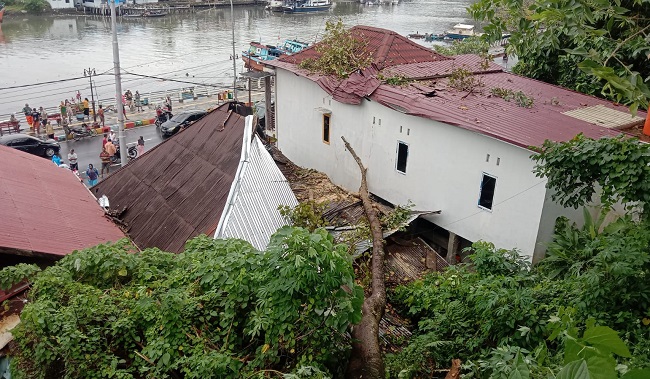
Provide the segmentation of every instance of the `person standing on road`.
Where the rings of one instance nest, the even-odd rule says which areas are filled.
[[[66,103],[63,102],[65,101],[61,101],[59,108],[61,120],[63,121],[67,119],[67,107]]]
[[[92,164],[89,164],[87,169],[85,173],[88,179],[88,183],[90,187],[96,185],[98,180],[99,174],[96,168],[94,168]]]
[[[98,115],[100,119],[101,125],[103,128],[105,125],[105,116],[103,107],[100,103],[98,111]]]
[[[75,171],[78,170],[78,157],[74,149],[71,149],[69,153],[68,154],[68,159],[69,165],[71,170]]]
[[[111,141],[115,144],[116,142],[117,141],[115,132],[112,129],[108,135],[108,140]]]
[[[106,149],[106,147],[105,146],[99,156],[101,160],[102,164],[101,171],[101,176],[103,179],[104,175],[104,171],[106,171],[106,174],[109,174],[110,164],[111,164],[110,160],[110,156],[111,157],[109,153]],[[111,144],[107,143],[107,146]]]
[[[134,97],[136,109],[139,112],[143,111],[142,106],[141,97],[138,90],[137,92],[136,90]]]
[[[72,122],[73,110],[72,104],[70,103],[68,99],[66,99],[65,102],[66,109],[68,121],[70,123]],[[62,114],[62,118],[66,116]]]
[[[89,120],[89,115],[90,107],[88,98],[85,98],[83,102],[83,111],[85,118]]]
[[[43,129],[46,129],[46,127],[48,120],[48,115],[45,109],[41,106],[39,109],[39,115]]]
[[[144,138],[141,136],[140,136],[137,142],[137,149],[138,157],[144,154]]]
[[[40,115],[38,109],[34,108],[32,110],[32,119],[33,123],[32,124],[33,130],[36,135],[36,136],[40,136],[40,119],[39,121]]]
[[[30,128],[32,128],[33,123],[32,114],[32,108],[26,103],[24,108],[22,110],[25,116],[27,122]]]
[[[45,130],[48,138],[50,139],[54,139],[54,129],[50,122],[48,121],[46,121],[46,123]]]
[[[112,139],[109,138],[104,148],[108,153],[110,158],[113,158],[117,151],[116,145],[112,143]]]
[[[102,143],[102,147],[104,147],[108,141],[107,134],[104,134],[103,137]]]

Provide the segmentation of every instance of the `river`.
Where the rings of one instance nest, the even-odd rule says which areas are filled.
[[[0,30],[0,120],[6,119],[11,112],[19,112],[26,102],[33,106],[55,107],[62,99],[73,97],[78,90],[83,97],[90,97],[89,80],[84,77],[84,69],[94,68],[97,74],[108,73],[93,78],[96,94],[103,99],[112,98],[115,92],[113,75],[112,43],[110,17],[80,15],[50,16],[6,16]],[[130,75],[139,74],[190,82],[229,85],[233,81],[231,16],[230,7],[205,10],[189,14],[168,15],[162,18],[136,19],[119,18],[118,23],[118,35],[121,65],[123,70],[122,90],[140,91],[144,96],[148,92],[182,87],[191,85]],[[268,12],[261,6],[239,6],[234,8],[235,26],[235,45],[237,54],[246,49],[251,40],[260,40],[267,44],[280,44],[286,39],[296,39],[307,42],[317,41],[322,37],[326,21],[340,18],[347,27],[361,24],[389,29],[404,35],[417,32],[440,33],[459,22],[470,23],[465,9],[473,0],[407,0],[395,5],[367,5],[354,2],[337,2],[330,12],[309,14],[281,14]],[[6,88],[58,80],[58,83],[16,88]],[[238,73],[242,70],[243,65],[240,59],[236,61]]]

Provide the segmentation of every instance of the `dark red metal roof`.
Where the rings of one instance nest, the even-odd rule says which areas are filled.
[[[229,104],[225,104],[184,130],[149,151],[92,188],[97,198],[105,194],[110,202],[110,208],[118,212],[124,210],[120,217],[125,223],[129,235],[139,248],[157,247],[165,251],[176,252],[182,251],[186,241],[200,234],[213,234],[216,228],[239,163],[243,140],[244,118],[236,113],[227,111]]]
[[[623,118],[630,114],[628,108],[605,100],[535,80],[505,72],[493,62],[486,62],[477,55],[442,56],[388,30],[363,26],[351,28],[357,34],[367,38],[367,47],[375,58],[376,65],[353,73],[343,80],[310,72],[299,68],[296,63],[304,59],[317,57],[318,43],[298,54],[268,62],[270,66],[284,69],[312,80],[339,102],[356,105],[364,98],[371,99],[400,112],[442,122],[496,138],[523,147],[540,146],[545,140],[566,141],[581,133],[592,138],[610,137],[623,133],[619,130],[605,128],[597,124],[564,114],[568,111],[599,105],[620,111]],[[459,91],[448,85],[453,70],[461,67],[471,72],[477,83],[472,91]],[[529,108],[518,106],[514,100],[507,101],[492,94],[493,87],[520,92],[533,99],[533,105]],[[386,84],[384,80],[380,80],[380,74],[384,77],[404,77],[412,80],[408,84],[400,86]],[[645,112],[639,112],[639,117],[645,118]]]
[[[29,154],[4,146],[0,146],[0,232],[0,250],[5,253],[30,254],[53,256],[63,256],[76,250],[94,246],[98,244],[125,238],[124,233],[108,219],[94,197],[70,170],[59,168],[49,160]]]
[[[353,36],[364,43],[366,51],[372,55],[374,64],[380,69],[397,65],[422,62],[445,60],[451,59],[423,46],[418,44],[399,34],[389,30],[367,26],[358,25],[350,29]],[[302,50],[298,53],[280,58],[279,61],[295,64],[299,64],[306,59],[320,57],[317,48],[323,43],[319,43]]]

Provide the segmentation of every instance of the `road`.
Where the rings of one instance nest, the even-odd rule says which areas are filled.
[[[102,149],[102,135],[85,138],[79,141],[70,140],[66,142],[61,142],[61,148],[60,153],[65,163],[68,163],[67,155],[70,149],[74,149],[78,157],[78,161],[80,172],[84,172],[90,163],[100,171],[101,169],[101,162],[99,155]],[[127,146],[131,146],[135,144],[140,136],[143,136],[145,141],[145,152],[152,148],[164,140],[159,133],[155,125],[149,125],[141,127],[126,130],[126,140]],[[120,165],[112,165],[111,171],[117,170]]]

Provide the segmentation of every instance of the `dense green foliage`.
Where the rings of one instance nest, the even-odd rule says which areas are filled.
[[[490,243],[480,242],[473,245],[472,264],[454,266],[442,273],[434,273],[407,286],[398,288],[392,296],[418,322],[419,334],[402,353],[388,359],[391,376],[401,371],[417,373],[432,367],[424,362],[435,361],[445,367],[452,358],[483,360],[491,354],[502,360],[508,355],[512,360],[519,350],[514,351],[507,346],[517,346],[525,352],[543,350],[549,359],[545,364],[555,373],[560,369],[560,349],[565,340],[547,340],[556,328],[553,321],[568,305],[576,325],[584,326],[589,319],[623,332],[624,338],[631,346],[635,358],[624,362],[637,367],[650,367],[650,280],[650,236],[647,232],[650,223],[646,221],[636,222],[625,216],[603,227],[602,218],[593,218],[586,212],[585,226],[579,228],[562,219],[558,223],[555,237],[542,263],[532,268],[515,251],[497,250]],[[479,377],[491,377],[489,371]]]
[[[477,20],[490,22],[484,29],[489,40],[498,41],[505,32],[511,33],[510,44],[512,51],[520,59],[514,69],[517,73],[589,94],[597,95],[630,105],[633,111],[640,107],[647,108],[650,91],[648,84],[650,69],[650,60],[646,59],[650,51],[650,17],[650,3],[646,0],[538,0],[534,1],[518,0],[480,0],[469,7],[470,14]]]
[[[547,349],[550,362],[560,363],[557,357],[562,341],[545,341],[553,332],[553,318],[567,306],[572,307],[576,324],[583,325],[589,318],[623,332],[624,337],[633,347],[635,362],[627,362],[640,367],[650,366],[650,330],[648,326],[650,307],[650,283],[647,279],[650,274],[650,237],[647,232],[649,224],[633,222],[626,217],[611,224],[601,232],[595,232],[593,223],[580,228],[564,223],[545,262],[531,269],[515,251],[497,250],[489,243],[480,242],[473,245],[472,265],[456,265],[442,273],[434,273],[407,286],[398,288],[392,296],[418,322],[419,334],[402,353],[387,360],[392,376],[403,369],[414,374],[434,367],[423,362],[434,361],[445,367],[452,358],[480,360],[488,356],[493,348],[511,345],[532,351],[542,346]]]
[[[344,245],[334,245],[331,237],[322,228],[312,233],[304,229],[284,227],[274,235],[266,252],[259,252],[242,240],[216,240],[203,236],[189,241],[184,252],[176,255],[151,248],[139,253],[131,250],[127,242],[100,246],[73,253],[35,277],[29,301],[21,316],[22,322],[14,333],[19,346],[14,375],[18,378],[229,378],[261,376],[265,372],[275,370],[316,377],[331,376],[344,366],[349,342],[344,334],[350,323],[359,322],[363,292],[353,281],[352,263]]]
[[[366,44],[362,39],[354,37],[350,30],[347,30],[340,19],[336,23],[329,21],[326,22],[325,33],[324,37],[316,48],[316,51],[321,55],[315,59],[306,59],[299,64],[299,67],[314,72],[325,75],[333,75],[339,78],[347,78],[352,72],[369,67],[372,63],[373,59],[372,54],[366,48]]]
[[[537,165],[534,171],[538,177],[548,177],[547,186],[555,191],[553,199],[563,205],[576,208],[595,200],[594,195],[599,191],[599,199],[606,208],[618,202],[629,204],[635,202],[643,211],[648,212],[647,207],[650,201],[650,145],[625,137],[593,140],[578,134],[573,140],[561,143],[546,141],[538,154],[531,156]]]
[[[51,4],[46,0],[25,0],[20,3],[27,12],[39,14],[49,10],[51,10]]]

